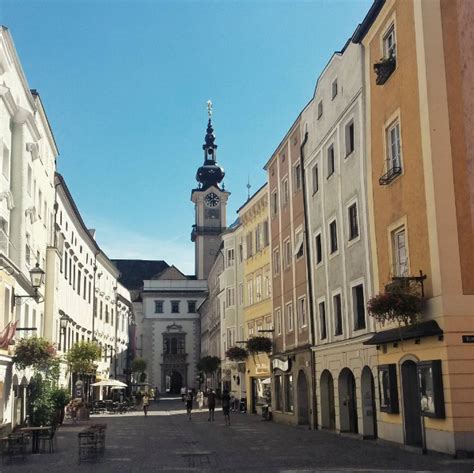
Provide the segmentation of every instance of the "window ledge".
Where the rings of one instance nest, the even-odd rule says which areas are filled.
[[[347,248],[353,247],[352,246],[361,240],[361,236],[359,232],[359,235],[349,240],[348,239]]]
[[[327,176],[327,180],[329,180],[335,173],[335,171],[332,172],[332,173]]]
[[[334,252],[329,254],[329,260],[331,260],[339,255],[339,250],[338,250]]]
[[[353,149],[353,150],[346,154],[344,158],[344,159],[348,159],[350,157],[355,153],[355,149]]]

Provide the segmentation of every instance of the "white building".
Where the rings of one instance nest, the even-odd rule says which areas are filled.
[[[44,332],[44,285],[38,289],[37,298],[30,281],[30,271],[37,265],[44,271],[46,264],[46,248],[51,242],[53,219],[55,162],[58,152],[40,97],[36,91],[30,90],[8,29],[0,26],[0,128],[0,305],[1,309],[0,328],[4,335],[0,352],[0,414],[3,424],[12,427],[24,419],[27,393],[26,387],[31,376],[30,372],[17,372],[14,366],[10,372],[11,358],[8,343],[12,341],[16,329],[16,339],[34,334],[41,336]]]
[[[98,364],[96,379],[106,379],[124,374],[128,341],[128,326],[132,314],[131,307],[130,294],[118,281],[119,271],[99,247],[94,238],[95,231],[88,229],[82,218],[64,179],[60,174],[56,174],[55,186],[56,192],[55,235],[52,243],[48,248],[48,253],[46,272],[46,302],[45,337],[56,343],[61,353],[66,353],[76,342],[96,340],[102,349],[102,357]],[[61,329],[60,323],[61,318],[68,320],[65,329]],[[69,374],[62,382],[67,383],[70,379]]]
[[[220,282],[222,303],[222,314],[220,326],[221,338],[221,351],[222,389],[226,389],[238,399],[246,397],[245,368],[245,362],[239,363],[227,359],[226,350],[237,345],[245,340],[244,329],[244,280],[243,245],[243,230],[238,218],[222,235],[223,246],[221,250],[223,255],[224,268],[219,278]],[[246,346],[241,344],[242,348]]]
[[[159,388],[160,392],[170,392],[175,394],[180,392],[181,387],[197,388],[199,383],[196,379],[196,366],[199,360],[200,352],[200,322],[197,308],[204,300],[207,294],[207,286],[206,281],[198,280],[193,276],[186,276],[175,267],[171,266],[149,280],[145,280],[141,296],[143,307],[143,320],[137,320],[137,324],[142,326],[141,331],[143,343],[143,356],[147,362],[148,382]]]
[[[303,130],[308,132],[305,148],[306,199],[308,203],[308,215],[313,291],[313,304],[316,332],[316,383],[321,393],[317,396],[319,427],[363,434],[368,437],[375,436],[376,429],[373,369],[377,365],[375,349],[362,344],[374,330],[374,322],[366,314],[366,303],[373,291],[368,225],[365,138],[363,99],[363,47],[349,41],[341,52],[335,53],[318,79],[313,99],[302,113]]]

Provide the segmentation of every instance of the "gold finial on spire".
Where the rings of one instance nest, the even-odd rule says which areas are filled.
[[[209,118],[211,118],[212,114],[212,109],[213,105],[211,100],[208,100],[207,103],[207,109]]]

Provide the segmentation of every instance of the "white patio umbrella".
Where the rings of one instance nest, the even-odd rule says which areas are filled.
[[[126,387],[128,386],[124,383],[118,380],[114,379],[107,379],[109,380],[104,380],[91,384],[91,386],[98,387]]]

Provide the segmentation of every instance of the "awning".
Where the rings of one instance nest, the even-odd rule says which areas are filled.
[[[262,384],[267,385],[271,384],[271,378],[264,378],[266,379],[262,380]]]
[[[115,379],[107,379],[109,380],[104,380],[91,384],[91,386],[96,387],[126,387],[128,386],[124,383]]]
[[[387,330],[379,332],[369,339],[362,343],[365,345],[380,345],[388,343],[433,336],[443,336],[443,331],[439,326],[436,321],[432,320],[412,325]]]

